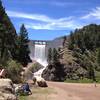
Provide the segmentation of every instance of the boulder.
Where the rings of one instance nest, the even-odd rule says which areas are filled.
[[[32,79],[33,81],[34,86],[35,85],[37,80],[36,81],[36,77],[33,77]]]
[[[66,75],[64,65],[59,62],[55,63],[53,63],[49,64],[43,72],[42,75],[43,78],[48,81],[64,81]]]
[[[12,81],[9,79],[0,79],[0,100],[17,100],[16,96],[15,95],[14,87]]]
[[[39,87],[48,87],[48,86],[46,82],[42,77],[37,76],[33,78],[33,82],[36,81]]]
[[[22,74],[21,72],[22,78],[24,78],[26,80],[32,79],[33,75],[33,73],[34,73],[41,69],[42,67],[43,69],[43,66],[37,62],[35,61],[33,61],[33,62],[29,64],[25,69],[24,67]]]

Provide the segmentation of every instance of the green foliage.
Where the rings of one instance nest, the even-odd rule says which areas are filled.
[[[21,64],[25,66],[25,65],[29,64],[27,63],[31,61],[29,56],[30,50],[29,52],[28,41],[29,43],[28,37],[28,33],[24,25],[25,24],[23,24],[20,29],[20,31],[19,35],[17,39],[17,43],[18,47],[16,54],[17,59]]]
[[[29,70],[28,68],[29,72],[33,73],[36,72],[43,67],[43,66],[36,62],[37,63],[32,64],[29,68]]]
[[[47,60],[49,64],[59,62],[60,55],[59,54],[59,48],[58,50],[55,48],[51,49],[50,47],[48,50],[48,55]]]
[[[21,82],[21,75],[20,74],[22,70],[22,65],[19,63],[13,60],[9,60],[7,63],[7,68],[6,66],[7,73],[7,77],[11,79],[12,79],[13,82],[17,83]]]
[[[51,63],[52,61],[52,49],[50,47],[48,50],[48,54],[47,59],[48,63]]]
[[[85,52],[83,55],[81,51],[80,52],[78,48],[78,50],[74,50],[73,55],[73,56],[77,58],[76,61],[83,69],[87,70],[88,74],[87,72],[87,77],[95,81],[96,81],[95,78],[96,80],[95,75],[95,71],[97,67],[96,59],[94,55],[96,54],[89,51],[85,51]]]
[[[100,83],[100,72],[98,71],[96,71],[95,74],[96,78],[96,82]]]
[[[92,24],[85,26],[84,27],[80,29],[76,29],[75,31],[70,33],[69,42],[68,46],[69,48],[72,52],[74,58],[75,58],[74,62],[75,62],[81,67],[87,71],[87,74],[84,76],[86,77],[93,80],[94,81],[96,81],[96,75],[97,71],[100,71],[99,65],[100,63],[100,48],[99,50],[100,44],[100,25]],[[77,72],[76,73],[77,75]]]
[[[74,35],[72,31],[70,34],[70,39],[68,47],[71,51],[72,50],[74,49],[75,40],[74,39]]]
[[[90,50],[94,50],[98,47],[100,46],[100,29],[99,31],[100,25],[93,24],[89,24],[91,25],[86,26],[81,29],[77,29],[72,33],[71,31],[70,38],[70,42],[69,47],[73,47],[71,48],[72,50],[75,46],[76,49],[76,47],[80,48],[84,53],[85,49]]]
[[[59,58],[60,60],[59,52],[59,48],[57,51],[54,47],[53,49],[50,48],[48,52],[48,63],[49,63],[46,69],[47,70],[44,70],[42,75],[46,80],[59,81],[63,81],[64,80],[66,75],[65,71],[64,66],[65,65],[61,64]]]
[[[43,68],[43,66],[36,62],[34,63],[29,66],[28,67],[26,71],[25,70],[23,77],[24,75],[23,80],[27,80],[33,77],[33,73],[37,72],[39,69]]]
[[[75,80],[66,79],[65,82],[70,83],[93,83],[93,80],[86,78],[83,79]]]
[[[1,59],[0,64],[3,64],[4,66],[4,61],[6,63],[10,56],[11,57],[13,58],[14,55],[13,55],[15,44],[16,36],[16,32],[14,27],[6,13],[5,10],[2,5],[2,3],[0,0],[0,61]]]
[[[100,67],[100,48],[98,48],[97,59],[98,64]]]
[[[53,72],[55,76],[55,79],[53,80],[58,81],[64,81],[65,79],[66,74],[65,71],[64,65],[59,62],[55,62],[55,65],[53,65],[55,69],[55,71]]]
[[[42,76],[45,80],[52,81],[64,81],[65,79],[66,74],[65,71],[64,65],[59,62],[57,62],[55,63],[49,64],[45,70],[43,71]]]
[[[19,82],[21,78],[20,75],[21,70],[22,72],[22,68],[21,64],[26,65],[27,65],[27,64],[30,60],[29,54],[30,52],[29,53],[28,42],[29,42],[28,37],[28,33],[25,27],[24,26],[23,24],[20,30],[20,34],[18,35],[17,36],[16,31],[12,23],[7,15],[3,6],[2,7],[2,3],[1,0],[0,1],[0,66],[6,66],[7,72],[7,77],[12,79],[15,82]]]
[[[26,97],[27,96],[23,96],[23,95],[19,97],[19,100],[27,100]]]
[[[54,48],[52,52],[52,62],[54,63],[59,62],[59,55],[58,51]]]

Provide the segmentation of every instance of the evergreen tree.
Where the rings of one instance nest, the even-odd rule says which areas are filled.
[[[64,36],[63,39],[63,44],[62,42],[64,48],[66,46],[67,36]]]
[[[0,22],[1,22],[3,17],[5,13],[5,10],[3,6],[2,5],[2,1],[0,0]]]
[[[93,67],[89,67],[89,71],[88,69],[89,73],[89,78],[93,80],[94,81],[96,81],[95,72]]]
[[[18,44],[17,58],[18,56],[17,60],[20,62],[22,62],[20,63],[25,66],[29,63],[27,62],[30,62],[30,60],[29,53],[30,53],[28,45],[29,40],[28,37],[28,33],[24,25],[25,24],[23,24],[20,29],[20,31],[17,42]]]
[[[52,62],[52,49],[50,47],[48,50],[48,55],[47,60],[49,64]]]
[[[15,48],[16,35],[17,37],[15,29],[9,18],[6,13],[4,7],[3,8],[1,0],[0,1],[0,59],[1,63],[0,61],[1,65],[4,61],[5,64],[6,62],[8,59],[8,58],[12,56],[13,58],[14,46]]]
[[[70,39],[69,43],[68,48],[72,50],[73,49],[74,49],[75,42],[74,37],[74,35],[72,31],[70,34]]]
[[[98,50],[97,57],[97,61],[100,67],[100,47]]]
[[[57,50],[56,49],[55,47],[52,52],[52,62],[55,63],[59,62],[59,54]]]
[[[73,32],[71,32],[70,36],[69,49],[71,49],[71,50],[75,47],[77,46],[78,47],[84,52],[84,49],[90,50],[94,50],[93,51],[100,46],[100,25],[93,24],[89,24],[91,25],[86,26],[81,29],[77,29]]]

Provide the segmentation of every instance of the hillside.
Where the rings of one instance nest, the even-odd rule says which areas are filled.
[[[13,82],[18,83],[22,81],[21,76],[22,67],[27,65],[31,60],[30,59],[29,54],[28,41],[29,43],[28,37],[28,33],[24,25],[24,24],[21,26],[19,34],[17,33],[15,28],[9,17],[6,12],[6,8],[4,8],[2,0],[0,0],[0,69],[5,69],[6,71],[6,78],[8,78],[12,79]],[[2,77],[1,75],[0,77]]]
[[[70,57],[66,57],[71,54],[68,54],[68,51],[66,51],[67,47],[69,51],[70,50],[73,60],[72,59],[73,63],[71,64],[75,63],[79,66],[78,67],[74,73],[76,74],[76,76],[80,77],[80,76],[91,79],[95,81],[98,77],[97,73],[98,74],[100,70],[98,59],[99,61],[98,55],[100,43],[99,40],[100,42],[100,25],[92,24],[85,26],[81,29],[77,29],[73,32],[71,32],[70,36],[70,40],[68,46],[66,45],[65,44],[64,49],[65,53],[63,53],[63,57],[65,57],[62,59],[66,61],[65,62],[65,63],[69,61],[66,60],[65,59]],[[74,69],[75,65],[74,66],[72,65]],[[67,53],[67,56],[66,55]]]
[[[55,38],[55,39],[48,42],[48,48],[57,48],[62,47],[63,39],[63,37],[58,37],[60,38]]]
[[[59,60],[61,64],[56,65],[59,67],[55,67],[55,65],[54,63],[49,65],[48,66],[46,70],[43,73],[44,79],[45,77],[48,81],[50,76],[51,81],[52,80],[54,79],[51,79],[55,77],[59,77],[59,74],[62,74],[63,80],[73,80],[88,79],[95,81],[99,81],[100,79],[100,65],[99,67],[100,59],[100,48],[99,50],[100,44],[100,25],[92,24],[88,25],[83,27],[84,28],[78,29],[77,29],[73,32],[71,32],[70,36],[66,37],[63,43],[64,43],[63,48],[59,51],[58,51],[60,56]],[[63,72],[64,73],[60,73],[56,74],[56,70],[61,69],[62,66]],[[52,68],[50,67],[52,64]],[[48,74],[49,72],[49,76]],[[63,75],[64,74],[66,75]],[[46,78],[47,77],[49,78]]]

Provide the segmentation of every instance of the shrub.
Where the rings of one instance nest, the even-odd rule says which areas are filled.
[[[42,64],[41,66],[40,64],[36,62],[36,63],[33,64],[28,67],[24,74],[24,80],[27,80],[32,78],[33,77],[33,73],[37,72],[38,70],[42,68]]]
[[[14,83],[18,83],[21,82],[21,75],[20,74],[22,70],[22,65],[19,63],[13,60],[9,60],[7,63],[7,77],[11,79]]]
[[[35,63],[33,64],[29,67],[29,71],[33,72],[33,73],[38,71],[40,69],[44,67],[38,63]]]

